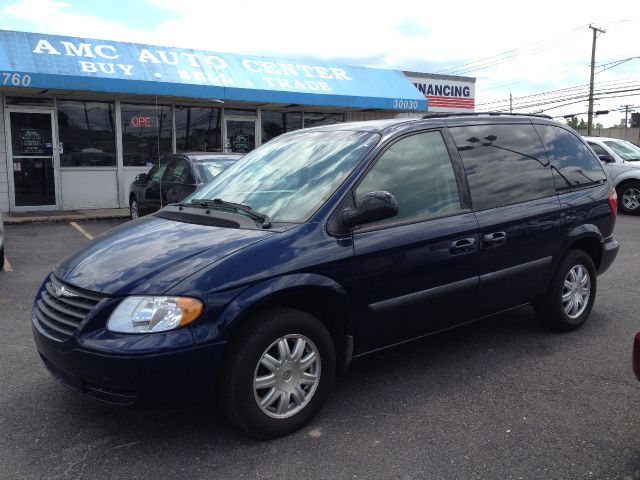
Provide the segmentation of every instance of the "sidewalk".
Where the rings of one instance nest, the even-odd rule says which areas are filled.
[[[54,211],[43,211],[2,213],[2,218],[5,225],[10,225],[37,222],[54,222],[78,220],[117,219],[124,219],[129,217],[129,208],[116,208],[114,209],[71,210],[62,211],[58,210]]]

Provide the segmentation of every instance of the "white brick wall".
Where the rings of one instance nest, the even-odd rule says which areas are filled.
[[[6,145],[6,141],[4,119],[4,96],[0,94],[0,211],[5,212],[9,212],[8,173],[10,170],[7,165]]]

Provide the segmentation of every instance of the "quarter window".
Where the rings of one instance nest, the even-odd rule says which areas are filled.
[[[399,207],[398,215],[390,219],[380,221],[386,223],[404,221],[454,212],[461,209],[456,179],[447,149],[440,131],[433,131],[413,135],[399,140],[384,152],[356,189],[356,205],[366,193],[374,191],[388,191],[396,197]]]
[[[514,124],[510,125],[480,125],[450,128],[463,161],[469,184],[474,210],[482,210],[504,206],[555,195],[555,190],[548,160],[543,147],[531,124]]]
[[[535,129],[539,133],[553,168],[553,174],[557,190],[568,189],[600,182],[607,178],[599,161],[588,147],[573,134],[559,127],[551,125],[535,125]]]

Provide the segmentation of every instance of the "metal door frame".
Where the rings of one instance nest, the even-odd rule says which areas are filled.
[[[227,149],[226,143],[227,141],[227,121],[239,121],[254,122],[254,142],[255,144],[254,149],[260,147],[258,132],[258,118],[254,116],[244,116],[224,115],[223,122],[223,135],[222,139],[223,143],[223,151],[226,153],[231,153],[231,151]]]
[[[58,145],[58,137],[57,126],[55,120],[55,111],[53,107],[49,108],[15,107],[7,107],[4,112],[5,118],[5,127],[7,151],[7,165],[9,185],[9,193],[10,211],[21,212],[53,210],[59,210],[61,205],[60,192],[59,175],[60,163]],[[51,158],[53,162],[54,188],[55,205],[46,205],[16,206],[15,197],[15,190],[13,169],[14,165],[13,158],[10,113],[26,113],[49,114],[51,121],[52,143],[52,155],[36,156],[31,156],[27,158],[40,158],[47,159]]]

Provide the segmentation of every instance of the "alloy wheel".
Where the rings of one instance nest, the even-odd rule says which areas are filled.
[[[279,338],[268,347],[261,356],[255,371],[253,383],[255,401],[262,412],[270,417],[280,419],[290,417],[301,411],[310,401],[316,391],[320,380],[321,370],[321,359],[318,349],[310,339],[302,335],[296,334],[291,334]]]
[[[564,311],[567,316],[572,319],[578,318],[586,309],[589,301],[591,290],[591,282],[588,270],[582,265],[575,265],[568,273],[564,281],[562,293],[562,302]]]

